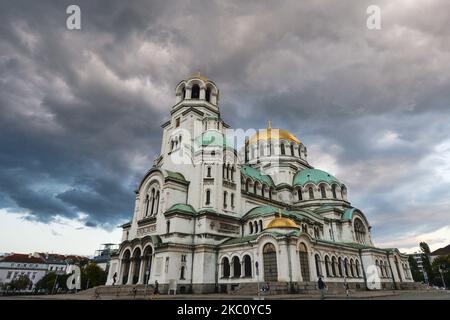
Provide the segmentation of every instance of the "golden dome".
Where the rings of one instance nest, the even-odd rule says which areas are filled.
[[[279,140],[283,139],[286,140],[300,144],[300,141],[293,134],[286,130],[281,129],[277,129],[267,128],[268,129],[263,129],[258,131],[248,139],[247,143],[252,143],[250,144],[256,143],[263,140],[265,141],[270,140]]]
[[[299,226],[292,220],[288,218],[282,217],[276,217],[268,224],[267,229],[272,228],[295,228],[299,229]]]

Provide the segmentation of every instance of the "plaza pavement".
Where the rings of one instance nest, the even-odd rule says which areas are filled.
[[[150,295],[146,297],[118,297],[114,295],[108,296],[102,296],[96,299],[94,296],[81,294],[60,294],[56,295],[43,295],[21,296],[0,296],[0,300],[256,300],[258,295],[244,295],[222,294],[209,294],[197,295],[193,294],[167,295],[158,295],[156,296]],[[373,292],[369,291],[359,292],[351,292],[348,298],[345,294],[329,295],[325,299],[332,300],[422,300],[450,300],[450,291],[428,290],[430,291],[389,291]],[[265,300],[316,300],[320,299],[320,295],[290,294],[285,295],[270,295],[261,297]]]

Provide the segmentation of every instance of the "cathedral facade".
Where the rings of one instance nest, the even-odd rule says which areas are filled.
[[[176,101],[170,112],[170,120],[162,125],[163,133],[160,153],[136,190],[135,207],[132,220],[122,226],[123,234],[119,251],[111,260],[107,284],[123,285],[154,284],[156,280],[162,293],[174,288],[179,292],[255,292],[263,283],[276,292],[306,292],[313,289],[320,275],[331,289],[337,290],[345,285],[357,290],[398,289],[406,288],[413,283],[407,257],[394,248],[378,248],[373,245],[370,224],[363,212],[352,206],[347,197],[347,186],[331,174],[312,167],[307,160],[307,148],[296,136],[285,130],[274,128],[269,123],[264,130],[233,130],[221,117],[219,109],[219,91],[214,82],[197,73],[180,82],[175,89]]]

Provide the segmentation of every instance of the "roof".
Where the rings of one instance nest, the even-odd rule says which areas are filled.
[[[200,135],[194,139],[194,147],[228,147],[234,149],[233,145],[227,140],[223,133],[220,132],[214,129],[210,129]]]
[[[261,183],[267,184],[274,187],[274,183],[272,179],[269,175],[263,175],[260,170],[253,168],[249,166],[242,166],[241,168],[241,172],[242,174],[251,178]]]
[[[205,81],[203,82],[211,81],[205,76],[201,75],[201,73],[199,72],[195,72],[197,73],[194,73],[189,76],[185,79],[186,81],[192,79],[199,79]]]
[[[330,174],[324,171],[316,169],[304,169],[302,170],[297,172],[293,180],[293,185],[306,185],[306,184],[311,182],[317,185],[322,182],[325,182],[330,184],[335,183],[339,185],[341,185],[341,184],[338,179],[333,176]]]
[[[27,254],[12,254],[10,255],[5,257],[0,261],[2,262],[6,262],[25,263],[32,263],[37,264],[37,263],[41,264],[45,263],[45,260],[40,257],[37,257],[31,256]]]
[[[184,213],[189,213],[187,214],[195,215],[196,213],[195,209],[190,205],[186,204],[182,204],[181,203],[177,204],[174,204],[165,212],[168,213],[176,211],[180,211]]]
[[[342,216],[342,220],[352,220],[353,214],[356,209],[357,208],[350,208],[346,210]]]
[[[183,175],[181,173],[167,170],[165,170],[167,174],[168,177],[173,179],[185,182],[187,182],[187,181]]]
[[[303,211],[297,210],[293,210],[291,211],[278,209],[269,205],[265,205],[263,206],[259,206],[252,209],[247,212],[242,218],[244,220],[251,219],[255,217],[269,216],[274,214],[281,215],[281,217],[287,218],[291,219],[295,221],[314,220],[307,216],[309,215],[317,219],[321,219],[323,218],[314,213],[300,209]]]
[[[284,217],[277,217],[272,220],[269,223],[266,229],[275,228],[294,228],[298,229],[299,227],[292,219]]]
[[[431,256],[435,256],[450,255],[450,245],[445,246],[447,247],[440,248],[430,253]]]
[[[270,128],[266,128],[268,129],[263,129],[259,130],[253,135],[248,139],[247,143],[251,143],[251,144],[264,140],[264,141],[271,140],[282,140],[280,139],[286,140],[297,143],[302,143],[293,134],[286,130],[282,129]]]
[[[292,236],[299,236],[301,232],[298,230],[294,230],[288,233],[282,233],[274,231],[265,230],[259,234],[255,234],[237,238],[233,238],[226,240],[220,244],[223,245],[228,245],[244,243],[252,241],[256,239],[260,236],[264,234],[270,234],[277,237],[278,236],[282,236],[282,237],[294,235]]]

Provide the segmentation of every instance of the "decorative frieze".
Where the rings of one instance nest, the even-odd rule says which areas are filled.
[[[152,224],[154,225],[145,226],[137,229],[137,236],[143,236],[152,233],[156,232],[156,224]]]

